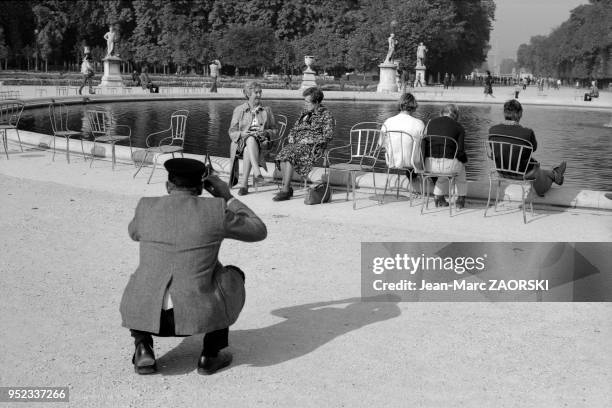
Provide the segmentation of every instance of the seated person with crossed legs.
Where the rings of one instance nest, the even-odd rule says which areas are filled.
[[[489,140],[504,141],[512,143],[516,143],[516,138],[522,139],[532,146],[534,153],[537,148],[537,143],[535,135],[532,129],[524,127],[519,124],[523,112],[522,105],[515,99],[507,101],[504,105],[504,113],[505,121],[497,125],[492,126],[489,130]],[[562,185],[564,181],[564,175],[567,163],[563,160],[559,165],[551,170],[545,170],[541,168],[539,162],[532,158],[531,162],[528,165],[528,170],[526,176],[535,178],[533,185],[537,194],[542,197],[551,187],[553,182],[558,185]],[[503,135],[514,137],[512,138],[504,138]]]
[[[238,155],[243,154],[243,173],[238,195],[248,195],[248,179],[252,169],[255,183],[263,183],[264,179],[261,173],[260,167],[267,171],[265,158],[261,151],[269,148],[270,140],[275,138],[278,133],[274,116],[270,107],[265,107],[261,105],[262,87],[258,82],[250,81],[245,84],[243,93],[247,101],[234,109],[229,130],[229,136],[231,140],[230,153],[231,172],[230,177],[230,187],[237,183]]]

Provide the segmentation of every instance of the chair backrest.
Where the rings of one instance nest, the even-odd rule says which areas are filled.
[[[185,139],[186,127],[187,119],[190,111],[182,109],[184,110],[178,110],[173,112],[170,119],[170,125],[171,137],[172,139],[171,144],[175,144],[175,142],[183,144]]]
[[[49,115],[51,127],[52,131],[54,134],[61,131],[68,131],[68,107],[64,104],[51,102],[49,105]]]
[[[458,144],[456,140],[451,137],[442,135],[424,135],[421,141],[420,151],[421,157],[421,162],[424,169],[429,172],[442,173],[447,173],[452,172],[452,161],[457,158],[458,148]],[[437,165],[435,169],[427,169],[427,158],[440,159],[448,159],[449,163]]]
[[[25,104],[20,101],[15,100],[11,101],[0,102],[0,124],[13,126],[17,127]]]
[[[97,109],[93,110],[87,110],[86,113],[88,119],[90,132],[94,138],[102,136],[109,135],[112,128],[112,115],[108,111],[101,109]]]
[[[282,114],[276,114],[275,117],[278,128],[277,137],[278,140],[282,139],[285,133],[287,126],[287,124],[288,120],[286,116]]]
[[[361,122],[352,126],[349,135],[349,139],[351,154],[351,161],[358,159],[361,164],[369,160],[373,166],[377,160],[380,149],[379,143],[381,136],[381,124],[377,122]]]
[[[399,130],[385,130],[383,127],[381,134],[381,138],[379,143],[385,152],[385,157],[387,165],[390,168],[398,169],[405,168],[413,168],[413,151],[415,143],[412,135],[407,132]]]
[[[485,149],[487,157],[491,167],[497,171],[503,176],[516,177],[524,177],[526,173],[529,169],[529,165],[533,151],[533,147],[530,142],[520,138],[497,134],[490,134],[488,140],[485,141]]]

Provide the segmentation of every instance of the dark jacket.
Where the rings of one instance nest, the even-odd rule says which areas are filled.
[[[464,149],[465,130],[462,125],[453,119],[447,116],[440,116],[429,121],[427,125],[425,135],[439,135],[451,137],[453,139],[457,142],[457,153],[456,158],[463,163],[467,163],[468,159]],[[444,145],[438,140],[434,139],[434,143],[431,147],[432,156],[441,158],[443,150],[445,150],[445,157],[451,159],[453,158],[454,150],[448,148],[444,149]],[[422,143],[423,157],[429,157],[429,146],[425,142]]]

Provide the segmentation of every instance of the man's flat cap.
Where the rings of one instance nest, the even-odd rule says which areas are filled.
[[[186,158],[174,158],[166,161],[164,165],[168,173],[168,179],[176,185],[184,187],[198,186],[202,181],[202,177],[206,169],[206,168],[203,162],[197,160]]]

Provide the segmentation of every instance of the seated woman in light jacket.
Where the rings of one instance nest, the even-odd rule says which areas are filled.
[[[264,155],[260,154],[262,149],[268,149],[270,145],[270,140],[275,138],[277,134],[276,122],[271,109],[261,105],[262,88],[258,82],[250,81],[245,84],[243,91],[247,101],[234,109],[229,130],[229,136],[231,140],[230,155],[231,170],[230,175],[230,187],[238,183],[237,176],[237,160],[241,154],[243,158],[243,173],[239,188],[238,195],[248,195],[248,178],[252,169],[255,179],[255,183],[262,183],[264,179],[261,173],[260,166],[267,170]]]

